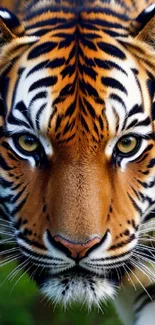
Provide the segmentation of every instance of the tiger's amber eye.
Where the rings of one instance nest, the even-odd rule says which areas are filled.
[[[25,151],[31,153],[33,152],[38,148],[39,144],[38,140],[32,135],[21,135],[20,137],[19,135],[18,141],[18,145]]]
[[[137,138],[133,136],[125,136],[123,137],[118,141],[117,146],[118,151],[122,154],[129,154],[131,153],[136,149],[138,142]]]

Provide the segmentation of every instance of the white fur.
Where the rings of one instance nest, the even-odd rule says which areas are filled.
[[[53,278],[47,282],[45,284],[42,288],[41,292],[51,300],[51,299],[56,303],[61,303],[65,307],[76,301],[82,304],[86,304],[88,307],[88,309],[91,309],[92,305],[96,305],[100,308],[100,303],[105,300],[114,298],[115,292],[115,288],[107,280],[103,279],[99,279],[95,275],[92,279],[94,283],[93,285],[95,292],[92,290],[89,281],[89,276],[84,278],[79,276],[68,276],[69,283],[68,284],[68,289],[64,295],[63,292],[66,286],[62,282],[64,277],[60,275]],[[65,279],[67,279],[66,275]]]
[[[146,8],[145,11],[147,13],[149,13],[155,9],[155,4],[152,4]]]
[[[2,10],[0,10],[0,16],[4,19],[11,19],[11,17],[9,13],[9,12]]]

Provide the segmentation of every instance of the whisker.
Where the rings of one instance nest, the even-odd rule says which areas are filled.
[[[29,268],[25,270],[25,273],[24,271],[15,283],[11,290],[11,294],[12,293],[15,287],[22,278],[29,270],[32,266],[29,267]],[[25,267],[29,264],[28,260],[26,264],[25,262],[24,268]]]
[[[144,261],[148,262],[152,262],[153,264],[153,260],[155,263],[155,258],[153,254],[153,257],[150,259],[146,253],[136,250],[135,254],[136,253],[138,253],[138,257],[141,257]]]
[[[146,241],[150,241],[154,242],[155,241],[155,237],[149,236],[151,235],[147,235],[144,237],[139,237],[139,241],[143,241],[142,240]]]
[[[136,285],[134,283],[127,269],[126,270],[126,265],[123,265],[123,267],[125,271],[126,272],[130,282],[131,282],[132,285],[135,291],[137,291]]]
[[[22,255],[23,254],[20,254],[16,255],[12,255],[11,257],[7,258],[0,262],[0,267],[2,267],[7,264],[14,261],[18,260]]]
[[[0,240],[0,245],[5,244],[16,243],[16,241],[14,240],[11,239],[13,238],[8,238],[6,239]]]
[[[15,228],[10,225],[0,224],[0,229],[3,228],[11,229],[12,230],[16,230],[16,228]]]
[[[151,247],[143,245],[137,245],[137,247],[135,249],[136,252],[140,252],[141,254],[141,252],[145,254],[147,254],[148,251],[150,255],[151,253],[151,257],[152,255],[154,259],[155,257],[154,253],[153,253],[155,249],[153,248],[155,247]]]
[[[137,244],[136,248],[140,248],[142,250],[148,250],[150,252],[151,251],[155,251],[155,247],[150,246],[143,244]]]
[[[12,235],[13,238],[14,236],[13,232],[1,231],[0,230],[0,235],[10,235],[8,236]]]
[[[0,289],[2,286],[6,281],[7,280],[9,280],[11,275],[13,274],[16,269],[19,265],[17,265],[6,277],[0,285]]]
[[[24,268],[25,264],[27,264],[29,260],[29,259],[30,258],[26,259],[27,260],[16,266],[16,267],[11,273],[9,277],[9,281],[10,279],[12,282],[13,278],[15,278],[18,273]]]
[[[8,221],[2,218],[0,218],[0,221],[2,221],[8,224],[12,224],[12,221]]]
[[[141,286],[146,293],[150,300],[152,301],[152,298],[147,290],[137,276],[130,267],[126,264],[126,266],[129,270],[129,272],[131,272]]]
[[[29,277],[33,280],[34,280],[34,277],[38,270],[39,266],[38,264],[36,268]]]
[[[146,228],[142,230],[139,230],[139,234],[147,233],[150,232],[155,231],[155,226],[153,227]]]
[[[152,281],[152,279],[155,280],[155,275],[151,270],[151,269],[147,267],[148,266],[144,264],[139,260],[138,259],[139,266],[143,268],[143,271],[144,269],[146,273],[152,277],[151,279]]]
[[[151,282],[152,282],[152,278],[151,279],[150,276],[152,277],[153,274],[153,272],[151,275],[151,271],[148,270],[150,269],[145,269],[145,268],[144,264],[143,264],[136,260],[136,262],[133,260],[131,260],[131,264],[135,267],[139,269],[150,281]],[[154,278],[155,280],[155,277]]]
[[[4,255],[12,252],[13,251],[20,251],[19,248],[15,247],[12,248],[8,249],[7,249],[3,251],[0,251],[0,255]]]

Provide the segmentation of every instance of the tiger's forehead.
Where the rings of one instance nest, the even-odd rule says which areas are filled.
[[[7,99],[7,107],[18,120],[23,122],[18,125],[19,131],[28,131],[27,128],[33,129],[37,134],[49,135],[57,141],[62,143],[72,140],[78,133],[83,134],[83,137],[89,133],[89,141],[96,142],[100,142],[105,137],[109,136],[114,136],[124,128],[131,121],[128,117],[136,104],[138,108],[149,102],[145,81],[140,85],[140,80],[146,80],[143,70],[138,77],[137,63],[130,53],[128,53],[118,41],[106,34],[100,30],[96,33],[95,29],[89,32],[80,25],[77,31],[77,24],[66,32],[65,30],[53,31],[47,35],[41,37],[37,44],[31,46],[15,64],[9,73],[10,83],[10,88]],[[17,125],[14,127],[13,123],[7,126],[11,132],[17,132]],[[16,77],[17,73],[19,76],[18,81]],[[146,92],[146,97],[141,94]]]

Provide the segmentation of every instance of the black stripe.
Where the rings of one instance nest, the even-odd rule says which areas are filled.
[[[137,212],[138,211],[141,215],[142,212],[141,208],[137,205],[136,201],[131,197],[129,193],[128,192],[128,196],[133,205]]]
[[[98,67],[108,70],[113,69],[111,68],[116,68],[118,70],[122,72],[126,75],[127,75],[126,71],[120,66],[116,63],[112,61],[108,60],[103,60],[96,58],[94,58],[94,60]]]
[[[81,114],[81,123],[84,128],[86,131],[87,132],[89,132],[90,131],[88,126],[83,116]]]
[[[11,111],[8,117],[8,123],[11,124],[22,126],[27,127],[25,128],[30,129],[30,125],[27,123],[15,117],[14,116],[12,113]]]
[[[135,239],[135,234],[132,234],[127,240],[119,242],[118,244],[112,245],[108,251],[114,250],[119,248],[122,247],[123,247],[131,242]],[[107,259],[103,259],[103,260],[107,260],[109,258],[105,258]],[[125,254],[125,255],[129,253],[129,252],[123,254]],[[110,257],[109,257],[110,260],[112,258]],[[121,256],[120,254],[119,256]],[[115,257],[116,259],[116,256]]]
[[[39,121],[40,115],[41,115],[43,111],[46,106],[46,103],[42,105],[39,109],[36,115],[36,125],[38,129],[39,131],[40,129],[40,119]]]
[[[105,86],[120,90],[121,91],[125,93],[127,95],[128,93],[125,87],[117,80],[113,78],[109,77],[102,77],[101,80],[103,85],[105,85]]]
[[[99,98],[99,95],[96,89],[97,88],[94,88],[91,84],[87,82],[87,84],[84,80],[84,79],[80,80],[79,81],[79,85],[82,91],[87,95],[87,94],[92,97],[92,96],[95,97]]]
[[[44,54],[46,54],[52,51],[57,45],[57,43],[55,42],[48,42],[40,44],[37,46],[35,45],[33,49],[29,52],[27,59],[29,60],[34,59],[39,57],[37,56],[40,56]]]
[[[145,120],[141,121],[140,121],[135,125],[138,126],[146,126],[151,125],[150,117],[147,117]]]
[[[9,187],[10,188],[14,183],[15,182],[11,182],[1,177],[0,178],[0,185],[4,188],[8,188]]]
[[[143,106],[141,105],[135,104],[132,108],[128,114],[128,117],[132,117],[131,116],[139,113],[143,113],[144,111]]]
[[[105,52],[112,56],[116,57],[122,60],[126,59],[126,56],[122,50],[121,50],[117,47],[111,44],[110,44],[103,42],[99,42],[97,43],[100,49]]]
[[[85,104],[87,109],[89,113],[92,117],[94,119],[96,117],[96,113],[94,108],[93,107],[86,99],[87,98],[82,99],[84,100],[84,104]]]
[[[45,99],[47,96],[47,92],[45,91],[41,91],[37,93],[32,99],[29,105],[30,110],[31,108],[31,107],[33,103],[34,102],[40,99]]]
[[[151,168],[155,167],[155,158],[152,158],[147,166],[147,168]]]
[[[41,27],[41,28],[49,25],[53,26],[58,24],[62,24],[66,22],[66,19],[64,18],[52,18],[54,19],[50,18],[52,19],[42,20],[28,26],[26,26],[26,30],[28,30]],[[65,30],[66,28],[67,22],[65,25]],[[60,26],[59,27],[60,29]]]
[[[0,153],[0,167],[3,169],[7,171],[15,169],[17,167],[10,167]]]
[[[110,99],[114,100],[115,101],[116,101],[122,105],[126,113],[126,105],[122,98],[116,94],[112,93],[110,96]]]
[[[43,87],[49,87],[55,85],[57,81],[57,76],[53,76],[49,77],[43,78],[35,82],[30,86],[29,91],[30,92],[38,88]]]
[[[19,68],[18,73],[17,71],[17,75],[16,82],[14,88],[12,100],[12,108],[14,106],[15,100],[17,94],[17,90],[20,80],[20,78],[25,69],[26,68]],[[8,81],[9,83],[9,78]],[[5,90],[6,92],[6,89]]]
[[[89,23],[91,27],[91,29],[93,28],[94,30],[94,26],[91,25],[98,25],[104,27],[116,29],[118,29],[118,28],[122,30],[128,30],[128,28],[123,26],[121,23],[117,23],[111,22],[101,19],[94,18],[96,19],[93,20],[89,19]],[[89,28],[90,30],[90,27]]]
[[[47,68],[53,68],[51,69],[61,67],[65,62],[65,58],[63,57],[61,58],[57,58],[50,61],[49,62],[47,66]]]
[[[74,100],[74,102],[70,104],[65,113],[65,117],[70,116],[71,117],[75,110],[76,106],[76,100]]]
[[[24,185],[24,183],[22,182],[17,184],[13,187],[12,186],[12,190],[16,190],[17,189],[22,185]]]
[[[20,191],[17,195],[15,195],[11,201],[11,203],[15,203],[20,197],[24,192],[27,187],[27,186],[28,185],[24,186],[25,187],[21,190]]]
[[[15,110],[18,110],[21,114],[22,112],[23,116],[27,121],[30,127],[31,126],[33,129],[33,124],[31,120],[29,115],[29,111],[25,105],[23,101],[20,101],[20,103],[19,101],[15,107]],[[17,120],[15,117],[14,118]]]
[[[28,73],[26,77],[27,78],[28,77],[33,73],[38,71],[42,69],[45,69],[49,62],[49,60],[46,60],[42,62],[33,67]]]
[[[66,38],[58,43],[58,49],[66,48],[70,46],[71,44],[75,39],[75,35],[74,34],[72,35],[69,34],[68,36],[66,33]]]
[[[155,183],[155,179],[152,181],[148,183],[144,182],[140,181],[142,180],[137,179],[138,183],[144,187],[145,188],[150,188],[154,187]]]
[[[28,198],[29,194],[27,194],[25,198],[12,210],[11,215],[14,217],[22,208],[26,202]]]
[[[62,77],[63,80],[67,75],[70,77],[72,76],[76,69],[76,61],[74,64],[65,66],[65,67],[62,71],[61,73]]]

